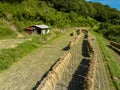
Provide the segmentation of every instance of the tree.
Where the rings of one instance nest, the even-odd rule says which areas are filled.
[[[20,3],[24,1],[25,0],[0,0],[0,1],[4,2],[15,3]]]

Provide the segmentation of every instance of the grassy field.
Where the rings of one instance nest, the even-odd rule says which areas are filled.
[[[94,89],[97,90],[114,90],[114,87],[112,82],[111,81],[110,75],[108,69],[103,55],[99,46],[99,42],[98,44],[96,37],[94,36],[91,37],[94,38],[93,45],[94,45],[97,52],[97,58],[96,73],[96,74],[94,82],[95,82],[94,86],[95,84]]]
[[[97,36],[97,40],[100,47],[102,51],[103,56],[104,54],[104,58],[106,61],[106,63],[108,67],[107,68],[109,69],[110,75],[114,84],[114,86],[115,86],[117,90],[120,90],[120,67],[117,62],[116,62],[114,58],[109,51],[106,45],[106,41],[102,36],[98,35],[95,36]]]
[[[120,67],[120,52],[113,48],[112,48],[109,44],[108,49],[110,52],[110,53],[114,58],[119,65]]]
[[[13,46],[17,46],[17,44],[22,43],[27,39],[6,39],[4,40],[0,40],[0,50],[4,49],[5,48],[9,48]]]
[[[67,68],[63,74],[60,81],[58,82],[55,88],[55,90],[84,90],[85,86],[84,87],[85,83],[84,85],[85,81],[85,78],[87,74],[89,66],[90,59],[87,48],[87,43],[85,39],[82,38],[84,37],[81,37],[77,45],[76,45],[72,48],[70,50],[72,56],[72,60],[71,58],[70,63],[67,67]]]
[[[89,64],[90,60],[89,55],[88,53],[85,39],[81,39],[77,45],[70,50],[70,51],[72,55],[72,60],[71,60],[69,65],[68,66],[61,79],[57,84],[55,88],[55,90],[84,90],[85,86],[84,87],[85,83],[85,78],[89,69]],[[90,37],[91,39],[94,38],[94,39],[92,43],[95,47],[95,48],[97,51],[97,56],[98,54],[97,61],[96,72],[95,77],[94,90],[115,90],[113,84],[111,82],[109,73],[107,69],[108,69],[106,65],[100,49],[97,42],[96,38],[93,36]]]
[[[21,58],[30,53],[41,46],[51,42],[57,38],[63,35],[60,31],[56,31],[45,35],[38,35],[36,34],[26,37],[28,39],[22,38],[24,39],[4,39],[0,41],[0,46],[1,44],[0,51],[0,72],[4,70],[9,68],[13,63],[17,61]],[[70,31],[69,29],[68,33]]]
[[[37,48],[39,46],[36,44],[40,44],[38,43],[37,43],[33,40],[29,41],[31,40],[26,40],[26,41],[17,45],[16,43],[17,46],[15,46],[11,48],[9,47],[10,48],[5,48],[0,51],[1,52],[0,55],[0,72],[8,68],[15,62],[19,60],[19,58],[21,58],[28,54],[29,53]],[[11,42],[12,44],[12,39]],[[14,43],[13,45],[15,45]]]
[[[57,34],[57,36],[53,38],[49,41],[45,42],[47,44],[42,45],[41,47],[37,47],[37,49],[28,54],[23,55],[24,53],[21,55],[25,56],[17,59],[20,60],[14,63],[13,63],[11,67],[1,73],[0,74],[0,90],[28,90],[35,89],[35,88],[40,82],[46,73],[50,68],[57,60],[61,56],[62,56],[65,51],[65,48],[69,43],[72,40],[77,36],[75,30],[77,29],[72,29],[74,30],[70,30],[66,33],[61,36],[62,35],[58,32],[56,32]],[[80,38],[80,39],[77,45],[76,45],[70,49],[71,55],[72,53],[72,58],[69,65],[68,66],[61,79],[57,84],[55,88],[55,90],[80,90],[78,89],[84,90],[85,85],[84,87],[85,78],[87,74],[90,60],[86,44],[87,44],[86,39],[84,39]],[[117,88],[119,90],[119,72],[118,72],[114,70],[119,70],[119,68],[120,67],[116,68],[117,66],[114,67],[115,62],[116,63],[108,53],[109,52],[108,49],[105,45],[106,45],[104,40],[100,35],[96,35],[96,37],[92,35],[92,39],[94,37],[93,43],[98,52],[97,65],[96,69],[97,67],[95,82],[95,90],[114,90],[116,89],[113,89],[113,85],[111,82],[110,76],[111,76],[113,81]],[[72,36],[70,36],[71,31],[72,32],[75,34]],[[37,42],[36,38],[32,40],[35,42]],[[47,36],[44,36],[44,38],[47,38]],[[37,45],[35,43],[31,43],[33,44]],[[15,49],[19,51],[21,50]],[[107,70],[109,67],[109,71]],[[20,47],[24,47],[24,44],[23,46]],[[28,50],[27,47],[26,50]],[[11,52],[10,50],[9,54]],[[97,36],[97,40],[96,38]]]
[[[39,48],[34,51],[33,51],[28,55],[27,55],[12,65],[9,69],[4,71],[1,73],[0,74],[0,90],[30,90],[35,87],[38,82],[41,81],[41,80],[44,75],[57,60],[62,54],[63,56],[63,48],[64,48],[68,45],[69,41],[73,40],[74,39],[76,35],[72,36],[68,35],[70,34],[69,32],[64,35],[46,44]],[[71,32],[73,32],[72,30]]]
[[[7,25],[7,21],[4,19],[0,18],[0,41],[1,39],[5,39],[16,38],[17,36],[17,34],[13,31],[9,25]]]

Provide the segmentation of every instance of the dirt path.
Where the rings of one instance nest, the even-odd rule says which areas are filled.
[[[50,67],[54,64],[61,55],[63,55],[63,51],[64,52],[62,49],[68,44],[71,39],[72,41],[75,36],[75,33],[74,36],[70,36],[69,33],[68,33],[63,36],[58,38],[51,43],[50,43],[47,45],[43,46],[43,47],[38,49],[30,54],[26,56],[17,62],[12,65],[12,67],[5,71],[1,73],[0,74],[0,90],[29,90],[33,89],[33,88],[37,83],[38,82],[39,82],[46,72],[47,71],[48,71]]]
[[[16,47],[17,44],[22,43],[27,39],[6,39],[4,40],[0,40],[0,50],[6,48],[11,48],[9,47],[13,48],[11,47]]]
[[[86,39],[82,39],[82,37],[79,41],[79,43],[70,50],[72,57],[72,58],[69,65],[68,65],[66,70],[63,74],[61,79],[57,84],[55,88],[55,90],[84,90],[84,83],[86,75],[87,75],[88,69],[89,64],[90,60],[87,48],[87,44]]]
[[[17,31],[17,29],[15,25],[8,21],[7,23],[10,27],[17,35],[18,38],[23,38],[24,37],[21,33]]]
[[[105,61],[102,53],[100,48],[96,39],[96,37],[91,35],[90,39],[91,37],[91,39],[94,38],[93,43],[93,45],[95,45],[97,52],[97,64],[96,71],[95,84],[94,88],[95,87],[94,89],[97,90],[115,90],[112,82],[110,78],[110,77],[107,66],[106,61]]]

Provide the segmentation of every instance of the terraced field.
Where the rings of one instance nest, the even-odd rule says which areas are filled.
[[[95,84],[95,85],[94,88],[95,86],[94,90],[115,90],[115,89],[111,80],[110,75],[108,70],[107,65],[102,53],[100,48],[96,39],[96,37],[91,35],[90,37],[91,39],[94,38],[93,43],[97,50],[97,63],[96,67],[97,65],[96,69]]]
[[[86,45],[84,38],[82,43],[82,40],[80,40],[80,42],[74,47],[70,50],[71,53],[73,57],[71,61],[63,75],[61,79],[57,84],[55,88],[55,90],[86,90],[84,89],[85,85],[84,87],[84,83],[86,76],[86,75],[89,69],[88,68],[90,60],[88,52]],[[88,37],[91,38],[92,42],[92,43],[95,47],[95,48],[97,51],[97,57],[98,55],[97,60],[96,71],[94,81],[95,82],[94,85],[94,90],[115,90],[115,89],[111,80],[110,75],[108,70],[107,65],[101,51],[97,42],[95,36],[90,35],[92,36]]]
[[[116,49],[109,45],[110,46],[107,45],[110,52],[118,64],[120,65],[120,52],[116,50]]]
[[[72,57],[72,58],[69,65],[68,65],[66,70],[63,75],[61,79],[57,84],[55,88],[55,90],[83,90],[84,86],[85,78],[87,74],[88,70],[88,67],[90,59],[87,48],[87,43],[85,38],[84,41],[82,37],[80,41],[79,39],[79,43],[70,50]]]
[[[36,89],[41,82],[41,81],[49,70],[63,54],[67,49],[66,48],[66,47],[69,43],[69,41],[73,40],[77,35],[75,31],[70,31],[75,33],[74,34],[73,36],[70,36],[70,32],[56,39],[50,43],[42,47],[31,53],[12,65],[12,67],[5,71],[1,73],[0,74],[0,90],[36,90]],[[55,90],[85,90],[85,80],[89,70],[89,64],[91,60],[88,50],[87,43],[87,39],[82,36],[79,40],[78,43],[69,50],[72,56],[72,59],[71,59],[69,64],[65,70],[60,80],[56,85],[54,89]],[[92,44],[94,45],[97,52],[97,60],[96,71],[94,81],[94,90],[115,90],[115,89],[111,80],[109,72],[107,66],[106,61],[105,61],[102,53],[95,36],[91,35],[89,36],[90,40],[92,40]]]
[[[73,35],[75,36],[70,36],[69,34],[71,33],[66,33],[66,34],[58,38],[52,42],[47,45],[43,46],[43,47],[38,49],[30,54],[26,56],[17,62],[12,65],[12,67],[5,71],[1,73],[0,74],[0,90],[30,90],[35,87],[38,82],[39,84],[39,82],[44,75],[57,60],[62,54],[63,56],[63,48],[64,48],[68,45],[69,41],[73,40],[76,36],[76,34]],[[74,32],[73,30],[72,32]]]

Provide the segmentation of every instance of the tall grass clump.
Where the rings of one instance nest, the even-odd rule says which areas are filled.
[[[113,82],[117,90],[120,90],[120,67],[113,57],[110,53],[105,43],[105,39],[101,36],[100,35],[96,35],[97,39],[98,42],[103,54],[105,59],[107,62],[108,68],[110,72]]]

